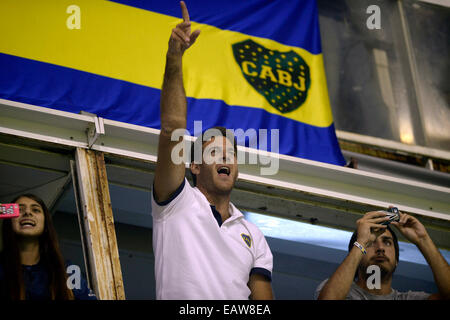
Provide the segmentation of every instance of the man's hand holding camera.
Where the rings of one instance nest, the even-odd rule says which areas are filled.
[[[420,221],[416,218],[406,214],[400,213],[400,222],[392,222],[391,224],[395,226],[399,230],[403,236],[415,245],[419,245],[423,242],[429,239],[429,236],[425,228]]]
[[[361,219],[356,222],[357,226],[357,231],[358,237],[356,241],[365,247],[369,247],[376,239],[380,234],[384,233],[387,227],[386,225],[382,225],[381,223],[389,220],[385,213],[379,211],[367,212]]]

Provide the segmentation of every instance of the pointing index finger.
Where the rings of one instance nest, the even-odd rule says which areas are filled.
[[[182,15],[183,21],[188,22],[190,21],[190,19],[187,7],[184,1],[180,1],[181,11],[182,9]]]

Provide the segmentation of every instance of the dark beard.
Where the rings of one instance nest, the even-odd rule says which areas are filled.
[[[396,266],[390,271],[383,266],[378,264],[375,264],[379,266],[380,270],[380,277],[381,282],[383,282],[388,279],[394,274],[396,267]],[[374,273],[367,273],[367,268],[371,265],[362,265],[360,264],[358,268],[358,276],[359,278],[360,274],[366,283],[367,279]]]
[[[381,279],[382,281],[389,278],[394,274],[396,267],[396,266],[390,271],[388,270],[384,267],[380,265],[381,275]]]

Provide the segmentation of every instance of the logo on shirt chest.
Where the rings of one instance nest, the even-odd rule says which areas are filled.
[[[250,236],[246,234],[242,233],[241,232],[241,236],[243,240],[249,248],[251,248],[252,240]]]

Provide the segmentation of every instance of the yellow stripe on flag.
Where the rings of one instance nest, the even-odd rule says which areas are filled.
[[[0,45],[0,52],[25,58],[53,64],[155,88],[161,88],[168,40],[172,29],[181,19],[107,1],[93,0],[26,1],[2,0],[0,4],[0,30],[2,30]],[[327,91],[322,54],[314,55],[301,48],[286,46],[269,39],[254,37],[237,32],[222,30],[212,26],[193,22],[192,30],[201,29],[201,33],[195,45],[186,52],[184,59],[184,73],[186,92],[188,96],[198,99],[209,99],[222,100],[229,105],[262,108],[269,112],[315,126],[326,127],[332,124],[332,116]],[[310,67],[311,83],[307,99],[301,107],[291,112],[282,114],[268,103],[269,102],[246,81],[233,55],[232,44],[250,39],[268,49],[283,52],[292,50],[300,55]],[[65,24],[70,15],[65,9],[75,3],[80,8],[81,18],[81,29],[69,29]]]

